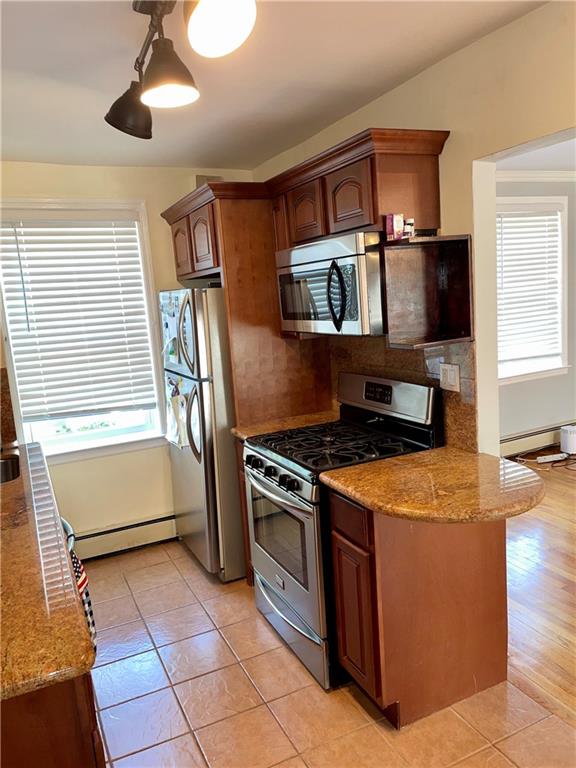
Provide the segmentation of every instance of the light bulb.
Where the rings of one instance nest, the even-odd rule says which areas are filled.
[[[192,86],[168,83],[144,91],[141,96],[141,102],[150,107],[159,108],[172,108],[184,106],[195,102],[199,97],[199,91]]]
[[[191,47],[200,55],[211,58],[221,57],[230,53],[242,45],[250,34],[255,24],[257,12],[256,5],[256,0],[199,0],[193,10],[188,23],[188,37]]]

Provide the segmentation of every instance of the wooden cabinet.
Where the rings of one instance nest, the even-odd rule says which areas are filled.
[[[333,596],[335,624],[330,636],[336,636],[339,663],[381,708],[392,722],[400,727],[506,680],[507,662],[506,521],[472,523],[444,523],[410,520],[373,512],[334,492],[329,492],[332,563],[332,578],[327,580],[327,594]]]
[[[377,644],[378,632],[375,612],[373,555],[357,546],[333,530],[332,535],[332,549],[338,649],[338,657],[341,664],[363,688],[368,693],[375,699],[380,697],[380,676],[378,672]]]
[[[195,211],[188,216],[192,255],[193,271],[196,272],[217,267],[218,263],[214,218],[214,210],[212,204],[208,204]]]
[[[370,158],[366,158],[324,176],[325,199],[328,227],[328,233],[337,233],[365,226],[369,226],[375,223],[375,217],[373,201],[373,182]]]
[[[1,764],[11,768],[27,768],[40,765],[44,768],[105,768],[104,752],[96,715],[93,690],[90,674],[65,681],[2,701],[2,721]]]
[[[382,229],[383,215],[398,213],[415,220],[416,229],[433,235],[440,227],[440,207],[438,159],[449,133],[445,131],[431,131],[388,129],[370,129],[352,137],[267,181],[266,185],[271,197],[278,202],[278,212],[280,216],[283,195],[287,210],[289,247],[318,237],[365,228],[371,230]]]
[[[272,211],[275,242],[275,251],[283,250],[290,247],[290,241],[288,229],[288,225],[286,205],[286,196],[280,195],[272,200]]]
[[[192,253],[188,217],[185,217],[171,225],[172,238],[176,271],[178,277],[189,275],[193,270]]]
[[[470,341],[473,336],[471,247],[469,235],[417,239],[409,243],[392,244],[385,247],[382,262],[383,277],[382,284],[385,312],[384,323],[389,345],[394,348],[419,348],[454,342]]]
[[[297,244],[301,242],[320,237],[326,234],[324,219],[324,211],[321,178],[312,181],[292,189],[287,193],[286,200],[287,205],[290,239],[292,244]]]

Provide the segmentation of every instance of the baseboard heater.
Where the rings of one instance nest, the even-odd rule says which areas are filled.
[[[560,443],[560,429],[564,424],[559,425],[548,427],[528,433],[520,435],[511,436],[500,440],[500,452],[501,456],[511,456],[526,451],[536,450]]]
[[[128,549],[172,538],[176,535],[175,528],[175,516],[171,514],[102,530],[98,530],[76,535],[76,551],[81,558],[88,558]]]

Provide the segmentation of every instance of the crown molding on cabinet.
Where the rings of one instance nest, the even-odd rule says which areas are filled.
[[[367,129],[268,180],[266,184],[271,196],[276,196],[293,188],[369,156],[376,154],[405,155],[439,155],[449,135],[450,131],[403,129]]]
[[[171,225],[188,214],[192,211],[218,199],[268,199],[269,195],[266,184],[258,182],[229,182],[209,181],[182,198],[162,213],[162,217]]]

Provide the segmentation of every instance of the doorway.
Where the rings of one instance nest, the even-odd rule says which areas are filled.
[[[477,372],[478,432],[479,450],[497,455],[508,455],[558,441],[559,425],[576,422],[576,129],[569,129],[475,161],[473,166],[474,226],[474,260]]]

